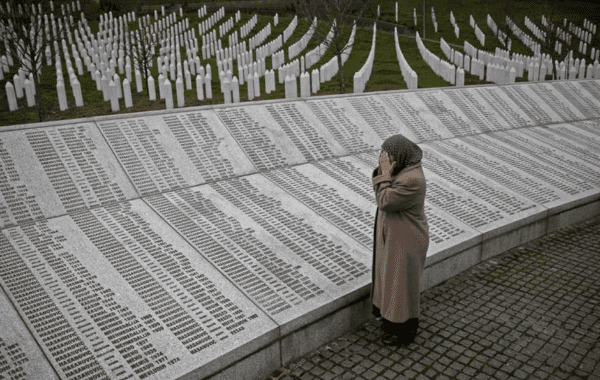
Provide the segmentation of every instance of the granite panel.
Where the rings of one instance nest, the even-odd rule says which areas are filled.
[[[62,379],[108,377],[116,379],[135,378],[159,379],[180,377],[191,372],[203,377],[250,354],[278,338],[276,325],[162,220],[140,199],[2,230],[0,237],[0,268],[11,268],[1,271],[0,281],[38,343]]]
[[[261,171],[284,166],[288,166],[347,154],[344,148],[339,144],[331,133],[310,110],[304,102],[280,102],[262,105],[251,105],[216,109],[215,111],[225,126],[257,169]]]
[[[438,153],[430,146],[426,144],[421,146],[424,152],[422,163],[427,182],[427,200],[444,211],[482,233],[484,241],[492,237],[514,229],[546,216],[545,208],[512,191],[497,184],[483,176],[470,170]]]
[[[600,117],[600,91],[596,92],[594,87],[590,86],[588,82],[580,81],[555,81],[549,82],[544,86],[550,85],[555,90],[554,93],[558,92],[569,103],[573,106],[587,119],[596,117]]]
[[[551,212],[557,212],[566,207],[572,207],[578,203],[586,203],[598,194],[598,189],[592,185],[570,173],[559,171],[552,167],[531,157],[525,152],[508,144],[501,143],[500,140],[489,135],[478,135],[463,138],[434,142],[430,144],[433,149],[478,173],[491,179],[499,184],[539,205],[546,207]]]
[[[257,171],[212,110],[152,116],[143,116],[101,121],[97,123],[116,156],[138,191],[142,196],[205,183],[255,172]]]
[[[58,377],[49,363],[45,358],[41,350],[23,322],[15,309],[3,290],[0,287],[0,320],[2,324],[0,331],[0,378],[5,379],[13,379],[34,380],[39,379],[58,380]],[[24,293],[29,290],[24,288],[19,291]],[[9,268],[5,268],[2,272],[6,271]]]
[[[425,98],[433,95],[424,95],[418,96],[416,92],[393,92],[391,93],[381,93],[380,96],[404,123],[416,138],[411,141],[418,142],[433,141],[452,137],[453,135],[448,126],[444,125],[435,115],[421,98]]]
[[[25,129],[0,132],[0,205],[0,228],[11,226],[134,198],[138,196],[110,149],[93,123],[84,123],[53,127]]]
[[[561,122],[565,121],[561,116],[557,114],[551,106],[547,104],[545,100],[540,97],[539,91],[536,90],[539,84],[538,82],[533,84],[519,84],[499,87],[506,95],[515,104],[533,121],[534,125],[545,124],[556,122]]]
[[[383,136],[396,129],[392,123],[390,114],[375,97],[365,100],[361,97],[329,97],[322,99],[307,100],[306,103],[310,110],[329,131],[339,144],[343,146],[346,152],[351,153],[373,149],[382,142]],[[382,121],[375,131],[372,126],[377,120]],[[379,113],[377,118],[372,117],[374,112]]]
[[[467,90],[473,94],[475,98],[479,98],[485,100],[489,107],[489,109],[493,109],[501,119],[494,119],[499,125],[495,128],[502,129],[506,129],[519,128],[529,126],[536,124],[524,111],[521,107],[516,104],[501,88],[494,86],[477,86],[473,87],[468,87]],[[480,112],[486,112],[484,109]]]
[[[150,197],[146,201],[203,255],[210,262],[262,309],[279,325],[282,336],[292,332],[341,306],[335,302],[345,295],[366,287],[370,280],[370,251],[260,174],[248,176]]]

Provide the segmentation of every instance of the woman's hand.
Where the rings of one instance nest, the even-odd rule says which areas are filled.
[[[396,164],[396,162],[395,161],[390,163],[390,159],[388,153],[384,150],[381,151],[379,158],[379,168],[380,168],[383,175],[390,176]]]

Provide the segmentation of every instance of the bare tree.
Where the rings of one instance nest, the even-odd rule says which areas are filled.
[[[124,41],[125,52],[131,56],[133,61],[131,66],[135,69],[139,69],[140,71],[146,92],[148,93],[148,80],[150,68],[156,55],[156,49],[155,44],[156,42],[150,34],[150,29],[145,24],[145,19],[139,23],[143,26],[135,31],[130,31],[128,34],[126,29],[124,34],[130,37]]]
[[[553,63],[564,61],[572,48],[572,35],[562,28],[563,14],[559,8],[560,2],[546,0],[542,9],[544,13],[540,18],[538,26],[544,34],[544,38],[540,42],[542,52],[550,55]],[[557,42],[561,44],[560,53],[557,48]],[[553,78],[556,79],[557,73],[553,69]]]
[[[38,114],[38,122],[43,120],[43,112],[41,90],[39,78],[46,49],[50,50],[51,59],[60,58],[61,40],[67,38],[66,33],[70,33],[69,26],[72,18],[67,18],[63,11],[63,18],[56,17],[49,3],[45,1],[41,3],[31,0],[6,0],[4,7],[0,6],[0,37],[3,41],[0,45],[0,55],[11,56],[13,63],[13,71],[23,70],[26,76],[32,73],[35,91],[35,98]]]
[[[348,41],[348,31],[370,6],[373,0],[296,0],[296,9],[302,16],[312,20],[316,17],[320,21],[325,23],[325,32],[319,28],[316,28],[314,36],[322,42],[327,49],[332,48],[337,58],[339,70],[338,74],[340,89],[340,93],[345,93],[343,66],[342,55],[346,52],[352,49],[353,43]],[[331,31],[329,38],[326,34]]]

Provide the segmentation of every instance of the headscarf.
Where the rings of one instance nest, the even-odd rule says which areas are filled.
[[[396,134],[386,139],[381,146],[387,153],[393,156],[393,159],[396,163],[394,170],[393,169],[392,175],[396,175],[402,170],[407,167],[416,164],[421,161],[423,153],[421,149],[414,143],[407,138],[400,134]]]

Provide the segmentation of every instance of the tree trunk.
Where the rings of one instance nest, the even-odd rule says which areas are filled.
[[[34,81],[35,95],[36,101],[36,105],[38,113],[38,122],[42,122],[43,120],[43,110],[41,92],[41,88],[37,74],[35,71],[33,77]]]
[[[338,65],[339,70],[338,75],[340,87],[340,94],[344,94],[345,92],[344,76],[342,64],[342,53],[338,51],[337,55]]]

